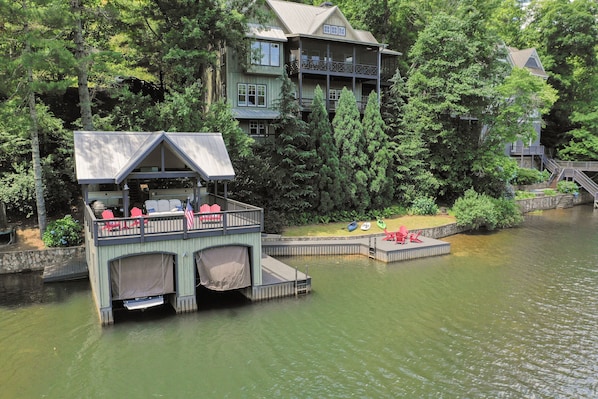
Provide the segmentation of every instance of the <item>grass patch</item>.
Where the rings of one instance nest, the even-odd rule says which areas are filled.
[[[379,234],[383,232],[376,224],[376,220],[369,220],[371,227],[369,231],[363,231],[359,228],[351,233],[346,229],[349,222],[343,223],[344,222],[335,223],[306,225],[289,227],[284,229],[282,236],[287,237],[314,236],[319,236],[323,237],[330,236],[344,236],[374,234]],[[440,226],[456,222],[454,216],[448,215],[423,216],[417,215],[405,215],[384,219],[388,231],[398,231],[400,226],[404,225],[410,230],[414,230]],[[358,221],[359,227],[365,221]]]

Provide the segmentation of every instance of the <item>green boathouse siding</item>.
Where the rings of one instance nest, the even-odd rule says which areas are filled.
[[[262,285],[261,258],[261,233],[256,233],[203,237],[184,240],[173,240],[115,245],[95,247],[90,237],[86,236],[87,258],[90,280],[93,290],[94,297],[102,319],[102,313],[111,313],[112,302],[109,267],[111,261],[124,257],[150,253],[165,253],[175,255],[175,274],[176,298],[195,298],[195,273],[194,254],[199,251],[213,247],[237,245],[249,247],[250,252],[252,285]],[[195,309],[175,309],[179,311],[187,311]],[[184,307],[197,307],[188,304]]]

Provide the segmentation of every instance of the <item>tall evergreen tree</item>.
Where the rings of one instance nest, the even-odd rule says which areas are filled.
[[[312,106],[312,111],[309,116],[309,131],[313,138],[315,145],[317,157],[314,164],[318,173],[316,174],[317,188],[317,192],[315,204],[315,208],[320,215],[326,215],[336,209],[340,209],[343,194],[340,184],[338,151],[333,140],[332,130],[325,104],[324,95],[319,85],[315,88]]]
[[[409,205],[416,197],[423,197],[436,196],[436,191],[438,187],[438,182],[430,171],[428,162],[429,156],[429,150],[422,136],[422,130],[414,129],[405,123],[404,117],[406,103],[404,98],[407,94],[405,84],[398,71],[391,80],[392,84],[386,95],[382,97],[381,112],[387,129],[387,133],[392,142],[391,149],[394,156],[393,162],[394,168],[393,177],[394,197],[400,204]]]
[[[334,137],[336,145],[339,150],[339,156],[341,175],[341,183],[346,196],[343,205],[352,209],[367,209],[370,205],[370,198],[367,185],[367,175],[364,170],[367,166],[368,160],[365,152],[366,144],[363,134],[363,129],[355,96],[353,92],[344,87],[341,93],[335,115],[332,122],[334,133]]]
[[[272,156],[272,165],[274,169],[274,176],[275,188],[272,193],[278,200],[276,206],[280,210],[293,215],[309,210],[316,192],[313,182],[316,174],[307,167],[315,162],[316,156],[311,144],[311,137],[307,131],[307,124],[300,118],[300,110],[294,94],[296,90],[293,83],[285,72],[282,77],[281,93],[277,106],[280,116],[273,125],[276,131]]]
[[[369,167],[364,169],[368,179],[368,188],[371,198],[371,207],[374,209],[381,209],[391,204],[394,195],[394,191],[392,177],[392,158],[393,158],[390,141],[386,131],[386,127],[381,115],[377,92],[372,91],[369,95],[362,122],[363,128],[363,133],[366,143],[366,155],[370,160]]]

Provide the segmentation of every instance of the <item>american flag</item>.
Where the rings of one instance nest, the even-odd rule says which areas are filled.
[[[185,211],[185,216],[187,220],[187,228],[188,230],[192,228],[193,227],[194,219],[194,214],[193,209],[189,201],[188,200]]]

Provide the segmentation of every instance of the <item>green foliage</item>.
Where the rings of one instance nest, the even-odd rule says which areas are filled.
[[[551,174],[547,170],[541,171],[536,169],[526,168],[517,168],[517,175],[514,181],[515,184],[524,185],[530,185],[547,181]]]
[[[571,139],[558,153],[560,159],[578,161],[598,161],[598,95],[595,100],[596,104],[594,109],[585,113],[579,112],[574,112],[571,120],[580,126],[569,132]],[[598,81],[598,76],[596,80]]]
[[[557,183],[557,190],[559,193],[568,194],[572,194],[577,193],[579,192],[579,188],[577,184],[572,181],[568,181],[562,180]]]
[[[558,100],[554,105],[553,110],[546,118],[546,128],[542,133],[543,142],[555,147],[566,143],[570,138],[562,133],[579,127],[570,119],[574,112],[586,112],[588,106],[596,106],[598,87],[596,80],[598,72],[598,21],[596,17],[598,10],[595,0],[578,0],[574,1],[552,0],[534,1],[529,12],[529,18],[523,31],[527,46],[536,48],[544,67],[548,73],[548,83],[558,90]]]
[[[363,127],[363,134],[366,140],[365,155],[370,161],[365,169],[367,178],[367,184],[371,201],[370,208],[382,208],[391,203],[394,195],[394,185],[392,184],[393,170],[393,147],[386,132],[386,127],[381,115],[376,92],[372,91],[369,95],[362,123]]]
[[[316,158],[314,164],[314,170],[318,172],[315,177],[317,190],[314,204],[314,208],[321,214],[327,214],[340,207],[344,193],[341,189],[341,185],[340,166],[338,156],[338,151],[334,143],[332,132],[332,128],[330,124],[327,111],[325,106],[324,95],[319,85],[314,89],[314,98],[312,104],[312,111],[308,118],[309,130],[316,149]]]
[[[527,199],[536,198],[536,194],[532,192],[526,191],[517,190],[516,193],[515,198],[516,200],[520,200]]]
[[[435,198],[429,197],[417,197],[412,203],[410,209],[410,213],[416,215],[436,215],[438,212],[438,207]]]
[[[473,230],[477,230],[483,227],[489,230],[493,230],[497,228],[503,228],[515,226],[521,223],[523,219],[521,212],[517,205],[513,200],[505,199],[496,199],[484,194],[479,194],[472,189],[470,189],[465,192],[464,196],[457,199],[454,204],[453,209],[458,226],[469,228]]]
[[[274,171],[273,177],[275,190],[271,190],[277,200],[272,204],[279,210],[292,214],[300,213],[310,209],[316,193],[312,184],[316,173],[309,166],[316,162],[316,153],[312,139],[307,130],[307,125],[300,117],[299,105],[295,99],[295,87],[286,73],[281,77],[283,81],[280,98],[277,104],[280,116],[274,125],[276,133],[271,161]]]
[[[497,221],[496,228],[508,228],[513,227],[519,225],[523,222],[523,216],[520,209],[515,201],[509,199],[499,198],[500,199],[493,198],[494,210],[497,216]]]
[[[429,152],[422,137],[423,132],[407,125],[404,120],[405,102],[403,97],[405,92],[405,85],[398,72],[392,79],[392,85],[386,95],[382,97],[381,112],[390,139],[388,150],[394,155],[391,165],[394,169],[391,180],[386,184],[392,183],[394,192],[394,199],[403,203],[409,203],[418,196],[430,196],[438,190],[438,182],[430,171],[428,166]]]
[[[548,196],[553,196],[557,194],[557,192],[555,190],[551,189],[545,189],[544,192],[545,195]]]
[[[496,88],[506,74],[507,65],[499,60],[505,57],[504,50],[497,46],[498,38],[486,28],[482,14],[464,3],[460,3],[453,14],[440,13],[433,15],[427,25],[420,33],[410,55],[414,65],[407,82],[408,102],[405,108],[404,120],[407,126],[425,140],[430,152],[428,167],[440,184],[437,196],[446,199],[452,199],[474,185],[477,176],[471,174],[475,161],[483,157],[485,151],[496,153],[497,145],[480,146],[480,126],[469,122],[470,116],[481,120],[498,96]]]
[[[367,209],[370,205],[370,197],[367,188],[367,176],[364,171],[368,160],[363,150],[366,146],[363,130],[355,96],[353,92],[344,87],[341,93],[335,115],[332,122],[334,133],[334,140],[338,149],[341,175],[341,179],[340,183],[344,192],[345,201],[343,205],[351,209]]]
[[[82,237],[81,233],[82,229],[81,225],[70,215],[66,215],[64,218],[49,222],[46,230],[43,234],[42,240],[47,247],[67,247],[80,245],[82,242]]]
[[[536,140],[536,133],[535,126],[540,116],[547,113],[558,98],[557,92],[542,78],[532,75],[528,69],[515,67],[511,71],[510,75],[506,77],[504,81],[497,89],[499,94],[496,105],[496,116],[491,129],[494,134],[499,136],[502,142],[513,142],[519,139],[525,142],[531,142]]]
[[[13,164],[13,172],[4,172],[0,178],[0,201],[4,202],[7,209],[7,213],[14,213],[22,215],[28,218],[34,214],[35,210],[35,198],[34,178],[32,169],[27,169],[24,164]]]

